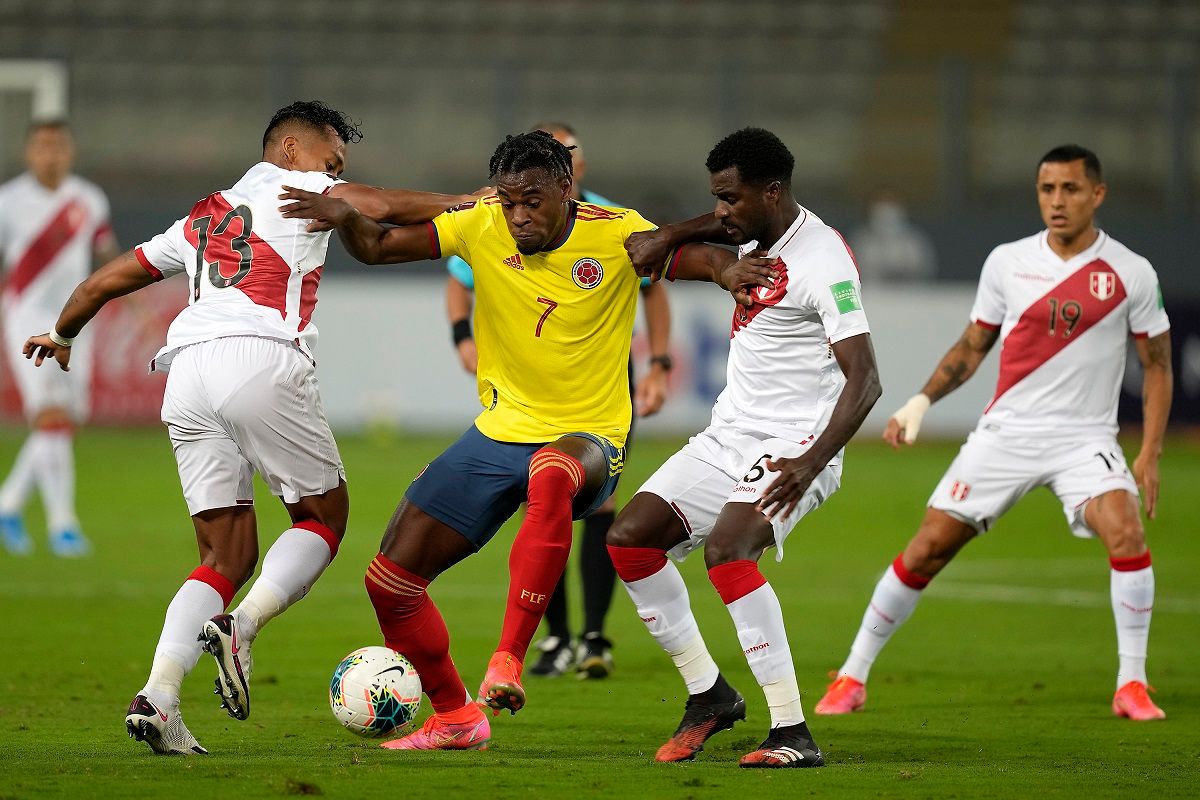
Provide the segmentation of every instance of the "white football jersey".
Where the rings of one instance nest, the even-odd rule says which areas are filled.
[[[780,260],[775,288],[758,287],[753,294],[754,304],[750,307],[734,306],[726,386],[713,408],[712,422],[801,440],[821,434],[846,382],[832,351],[831,344],[870,331],[860,298],[861,290],[858,271],[850,251],[840,234],[802,207],[796,220],[767,254]],[[742,255],[757,247],[757,242],[749,242],[739,250]]]
[[[249,335],[294,342],[311,359],[318,332],[311,319],[317,300],[317,289],[327,252],[330,232],[310,233],[305,220],[283,218],[279,210],[283,185],[324,193],[339,181],[323,173],[289,171],[262,161],[251,168],[232,188],[213,194],[195,204],[188,216],[134,250],[144,268],[160,279],[185,271],[189,279],[189,304],[170,325],[166,343],[151,363],[151,370],[167,371],[174,353],[188,345],[228,336]]]
[[[1170,329],[1156,274],[1150,263],[1101,231],[1090,248],[1065,261],[1049,248],[1047,230],[1038,234],[996,247],[984,264],[971,319],[978,324],[1001,331],[1000,371],[995,395],[986,408],[979,424],[1016,432],[1073,435],[1082,430],[1102,431],[1115,436],[1118,397],[1125,364],[1128,337],[1158,336]]]
[[[92,183],[74,175],[67,176],[59,187],[52,191],[44,187],[28,172],[0,185],[0,245],[4,266],[3,301],[7,313],[16,313],[18,308],[24,317],[44,319],[46,328],[53,323],[73,288],[91,273],[96,245],[111,233],[109,203],[102,190]]]

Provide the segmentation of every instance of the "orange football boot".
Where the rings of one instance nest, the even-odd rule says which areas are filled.
[[[825,694],[814,708],[814,713],[824,715],[839,715],[851,713],[861,709],[865,705],[866,695],[865,684],[847,675],[840,675],[828,686]]]
[[[1145,721],[1166,719],[1166,713],[1149,698],[1148,691],[1154,691],[1144,683],[1137,681],[1129,681],[1119,688],[1114,695],[1112,706],[1114,714],[1119,717],[1125,717],[1135,721]]]
[[[478,704],[491,710],[493,716],[499,715],[502,710],[507,710],[513,715],[525,706],[526,697],[521,681],[523,663],[507,652],[496,652],[490,660],[476,700]]]

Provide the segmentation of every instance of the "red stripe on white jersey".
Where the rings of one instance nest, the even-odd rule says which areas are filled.
[[[234,208],[221,193],[215,193],[197,203],[191,211],[184,232],[188,242],[195,248],[199,248],[197,221],[208,217],[208,232],[205,245],[204,260],[205,275],[201,276],[201,283],[209,282],[207,273],[214,267],[220,276],[227,279],[235,277],[241,265],[241,255],[232,248],[234,238],[244,236],[241,219],[235,217],[218,236],[212,232]],[[286,300],[291,267],[269,244],[255,233],[251,232],[246,242],[251,248],[251,263],[249,272],[231,287],[240,291],[256,304],[277,310],[282,317],[286,317]],[[314,307],[316,287],[315,283],[312,287]]]
[[[323,265],[305,274],[302,279],[299,310],[300,321],[297,330],[302,332],[309,323],[317,302],[317,289],[323,270]]]
[[[755,286],[749,293],[753,304],[748,308],[735,304],[731,330],[731,339],[740,330],[750,324],[757,315],[767,308],[777,305],[786,296],[789,279],[788,277],[787,264],[779,257],[772,268],[779,273],[772,287]]]
[[[1077,270],[1029,306],[1003,340],[1000,369],[995,395],[985,410],[986,415],[1003,395],[1102,320],[1126,299],[1126,289],[1119,276],[1108,263],[1101,259],[1096,259]],[[1070,327],[1070,303],[1078,306],[1078,323]]]
[[[30,244],[24,253],[15,261],[5,288],[6,293],[17,296],[34,281],[57,257],[89,220],[87,206],[78,198],[73,197],[68,199]]]

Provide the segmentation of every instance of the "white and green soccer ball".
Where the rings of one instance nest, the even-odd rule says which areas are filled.
[[[422,694],[421,680],[412,664],[400,654],[386,647],[368,646],[354,651],[344,658],[335,669],[329,686],[329,700],[334,717],[347,729],[361,736],[376,737],[402,732],[409,727],[419,712]]]

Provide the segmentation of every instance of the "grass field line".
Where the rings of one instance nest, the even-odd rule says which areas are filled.
[[[1111,608],[1111,597],[1106,592],[984,583],[966,583],[950,581],[935,582],[927,590],[936,598],[1021,604],[1092,608]],[[1200,614],[1200,599],[1174,596],[1168,597],[1156,596],[1154,604],[1154,612],[1186,614]]]

